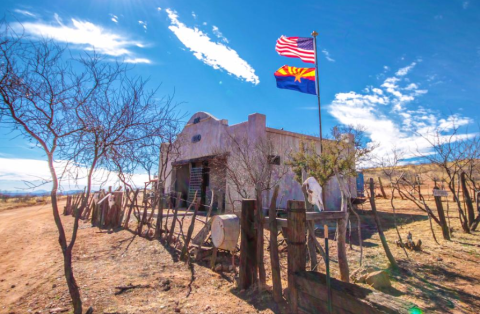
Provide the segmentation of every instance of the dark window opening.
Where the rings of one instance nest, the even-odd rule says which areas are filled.
[[[280,165],[280,156],[276,155],[270,155],[269,154],[268,159],[269,164],[278,165]]]
[[[201,119],[199,118],[201,117],[198,117],[193,120],[193,124],[195,124],[199,123]]]
[[[199,134],[192,137],[192,142],[195,143],[200,141],[201,139],[201,135]]]

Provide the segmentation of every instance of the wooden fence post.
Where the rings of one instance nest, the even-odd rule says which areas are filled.
[[[178,212],[180,203],[179,198],[178,198],[176,204],[175,202],[175,207],[173,210],[173,219],[171,227],[168,235],[167,242],[170,245],[175,231],[175,227],[177,219]],[[194,194],[193,202],[196,202],[197,198],[197,191],[195,191],[195,196]],[[189,207],[185,213],[185,215],[188,213]],[[177,198],[179,195],[181,193],[177,193]]]
[[[257,245],[256,240],[256,233],[254,227],[254,215],[256,204],[256,200],[247,200],[242,200],[241,221],[241,239],[240,258],[239,281],[239,285],[240,289],[247,289],[256,282],[256,249]]]
[[[346,250],[346,232],[348,220],[348,210],[345,214],[344,218],[338,219],[337,224],[337,254],[341,280],[348,283],[349,281],[349,268]]]
[[[287,203],[288,239],[288,284],[290,308],[292,313],[298,313],[298,291],[294,281],[295,272],[301,271],[305,271],[306,267],[306,216],[305,205],[303,201],[299,201],[289,200]]]
[[[193,232],[195,224],[197,214],[200,206],[201,200],[199,197],[198,199],[196,199],[195,207],[193,217],[192,215],[191,223],[187,232],[187,234],[183,248],[181,254],[181,260],[187,260],[186,258],[189,253],[188,252],[188,248]]]
[[[269,214],[270,241],[270,254],[272,273],[273,297],[276,302],[280,302],[282,299],[282,288],[280,268],[278,246],[277,234],[278,232],[277,228],[276,213],[276,203],[278,195],[279,190],[279,186],[277,185],[274,190],[270,205]]]
[[[437,209],[438,214],[442,229],[443,236],[445,240],[450,240],[450,236],[448,227],[445,215],[441,198],[441,196],[434,196],[435,202]],[[438,190],[438,187],[434,187],[434,190]]]
[[[127,214],[124,224],[124,228],[127,229],[128,229],[129,221],[130,221],[131,213],[135,204],[135,201],[138,195],[139,191],[137,188],[133,195],[133,197],[131,200],[131,201]],[[128,193],[130,192],[127,192],[127,198],[128,199],[125,201],[130,200]]]

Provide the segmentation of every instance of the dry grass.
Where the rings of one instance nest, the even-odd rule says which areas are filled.
[[[189,266],[178,260],[178,250],[169,248],[160,242],[141,238],[126,230],[104,231],[90,227],[90,223],[82,223],[74,255],[74,265],[85,306],[93,306],[96,313],[171,313],[177,309],[184,313],[289,313],[283,305],[274,303],[269,292],[259,294],[254,291],[240,291],[236,286],[237,275],[233,273],[215,273],[208,268],[208,261]],[[440,228],[436,226],[434,230],[440,244],[436,244],[432,237],[427,216],[407,201],[395,199],[397,210],[396,218],[403,239],[411,231],[415,240],[420,238],[423,243],[423,252],[408,252],[409,258],[395,244],[397,235],[393,225],[394,217],[388,200],[376,198],[377,206],[388,243],[401,268],[397,272],[390,271],[368,203],[361,212],[364,253],[363,265],[387,270],[391,274],[392,288],[384,292],[415,303],[426,313],[480,313],[480,256],[479,233],[465,234],[461,231],[457,213],[450,207],[450,221],[454,231],[452,241],[442,241]],[[8,240],[0,245],[0,297],[0,313],[24,313],[30,310],[45,314],[53,307],[69,307],[69,298],[62,272],[61,257],[56,239],[57,235],[48,205],[37,211],[35,207],[0,213],[0,236]],[[359,252],[355,218],[352,216],[352,247],[347,250],[351,272],[359,267]],[[130,284],[149,284],[150,288],[132,290],[115,296],[115,286]],[[337,258],[336,241],[331,241],[332,276],[339,278]],[[280,254],[284,290],[287,282],[287,251]],[[271,284],[269,252],[266,248],[264,261],[267,269],[267,281]],[[63,217],[67,230],[71,228],[73,218]],[[186,233],[191,218],[186,216],[184,227]],[[324,271],[324,263],[320,262],[319,271]],[[201,228],[201,224],[197,222],[195,232]],[[429,205],[433,206],[433,200],[429,200]],[[164,288],[167,280],[169,289]],[[266,240],[270,234],[265,231]]]
[[[16,196],[11,196],[3,194],[0,194],[0,211],[12,209],[29,206],[40,205],[46,204],[50,203],[50,197],[46,196],[32,196],[28,195]]]

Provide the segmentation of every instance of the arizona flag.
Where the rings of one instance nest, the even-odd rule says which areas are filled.
[[[277,83],[277,87],[282,89],[286,89],[295,90],[300,92],[305,93],[316,95],[315,80],[315,68],[298,68],[285,65],[274,73]]]

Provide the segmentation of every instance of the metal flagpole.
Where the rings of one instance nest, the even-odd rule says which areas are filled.
[[[317,43],[316,38],[318,34],[316,31],[313,31],[311,35],[313,36],[314,42],[315,63],[315,72],[316,86],[316,90],[318,101],[319,124],[319,128],[320,134],[319,132],[320,142],[320,152],[323,153],[323,144],[322,146],[323,139],[322,132],[321,111],[321,103],[320,96],[319,77],[318,64],[317,49]]]

